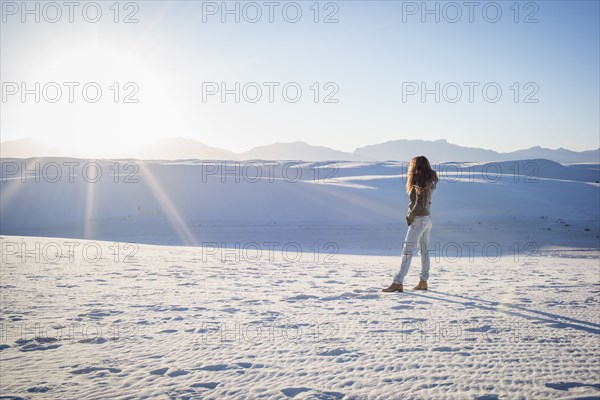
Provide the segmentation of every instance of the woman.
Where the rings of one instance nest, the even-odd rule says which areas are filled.
[[[431,195],[436,186],[438,179],[436,172],[432,169],[427,158],[419,155],[411,160],[408,171],[406,188],[409,198],[409,205],[406,220],[409,227],[406,236],[403,248],[403,256],[400,270],[389,287],[382,292],[403,292],[403,281],[408,272],[414,251],[418,245],[422,266],[419,283],[413,290],[427,290],[427,282],[429,275],[430,262],[429,253],[429,237],[432,224],[429,207],[431,202]]]

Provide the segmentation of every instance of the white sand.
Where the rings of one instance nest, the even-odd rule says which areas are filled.
[[[284,163],[278,162],[271,180],[268,167],[262,167],[263,179],[252,181],[253,172],[224,177],[220,172],[202,179],[207,167],[236,168],[232,162],[137,162],[136,183],[124,183],[126,162],[98,161],[104,174],[98,183],[87,183],[79,173],[56,180],[50,176],[6,177],[7,166],[21,166],[22,160],[2,160],[1,205],[0,396],[39,399],[103,399],[126,398],[189,399],[221,398],[370,399],[600,399],[600,170],[597,165],[565,166],[542,159],[493,164],[485,176],[484,166],[471,163],[445,164],[446,171],[433,198],[432,265],[429,291],[385,294],[379,290],[388,285],[399,267],[407,199],[402,185],[406,165],[398,162],[358,162],[300,163],[302,179],[294,182],[294,169],[283,179]],[[26,168],[41,167],[87,160],[41,159],[26,161]],[[408,278],[408,289],[418,281],[419,260],[416,256]],[[113,176],[115,165],[122,175]],[[496,180],[495,168],[503,170]]]
[[[80,240],[70,256],[62,245],[68,239],[2,237],[2,309],[1,394],[33,399],[184,398],[409,399],[597,398],[600,394],[600,323],[598,316],[600,297],[599,255],[597,251],[566,251],[536,256],[525,261],[506,255],[496,262],[463,258],[454,263],[433,262],[429,292],[380,293],[398,268],[399,257],[336,255],[326,262],[304,252],[296,263],[285,259],[281,252],[264,253],[258,262],[251,262],[249,253],[236,263],[233,253],[222,263],[222,252],[209,256],[200,248],[139,245],[134,260],[126,259],[122,243],[116,261],[112,242],[93,242],[86,260],[81,250],[87,242]],[[31,250],[37,242],[45,252],[37,263],[34,253],[6,252],[8,242],[24,244]],[[416,284],[419,267],[416,258],[407,281]],[[102,260],[91,262],[96,248],[102,249]],[[56,263],[49,262],[59,247],[63,257]]]

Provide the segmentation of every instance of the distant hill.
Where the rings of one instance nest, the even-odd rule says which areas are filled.
[[[0,156],[3,158],[21,158],[42,157],[65,156],[71,156],[65,152],[65,151],[55,147],[51,147],[38,140],[30,138],[22,138],[24,139],[9,140],[0,143]]]
[[[238,158],[236,154],[230,151],[214,147],[208,146],[194,139],[180,138],[172,138],[167,139],[162,139],[155,145],[141,154],[136,156],[137,158],[150,159],[164,159],[168,160],[183,159],[194,159],[199,158],[203,159],[224,160],[234,160]]]
[[[357,160],[361,158],[354,154],[335,150],[328,147],[310,145],[304,142],[297,141],[290,143],[275,143],[270,145],[255,147],[248,151],[240,154],[237,158],[244,159],[259,159],[292,160],[319,161],[324,160]]]
[[[361,147],[356,149],[354,153],[367,160],[392,160],[407,161],[417,155],[425,155],[432,161],[440,162],[455,161],[498,161],[498,153],[492,150],[488,150],[477,148],[465,147],[449,143],[444,139],[432,141],[420,140],[411,140],[401,139],[378,144]]]
[[[574,163],[589,162],[600,163],[600,149],[578,152],[573,151],[561,148],[555,150],[536,146],[531,148],[523,150],[519,150],[508,153],[503,153],[504,158],[505,160],[512,159],[525,159],[542,158],[552,160],[561,163]]]
[[[443,139],[433,141],[401,139],[373,145],[357,148],[354,153],[366,160],[394,160],[407,161],[415,155],[426,155],[430,160],[438,162],[461,161],[483,162],[492,161],[503,161],[527,159],[546,159],[561,163],[600,163],[600,149],[579,152],[568,150],[562,148],[554,150],[537,146],[527,149],[504,153],[478,148],[466,147],[452,144]]]
[[[433,162],[492,162],[534,159],[547,159],[564,164],[579,163],[589,163],[600,164],[600,149],[577,152],[563,148],[550,149],[537,146],[512,152],[500,153],[493,150],[462,146],[450,143],[443,139],[433,141],[400,139],[358,148],[353,152],[345,152],[322,146],[316,146],[300,141],[285,143],[278,142],[270,145],[255,147],[243,153],[235,153],[227,150],[206,145],[194,139],[180,138],[166,138],[126,156],[131,158],[172,160],[181,159],[242,160],[252,159],[322,161],[333,160],[358,161],[384,161],[388,160],[407,161],[416,155],[425,155]],[[63,157],[86,157],[59,148],[46,146],[36,139],[26,138],[2,142],[0,146],[0,157],[5,158],[21,158],[58,156]],[[107,159],[113,155],[106,155]]]

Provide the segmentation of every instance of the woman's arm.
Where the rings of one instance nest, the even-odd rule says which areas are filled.
[[[414,214],[417,203],[417,196],[415,187],[412,187],[409,193],[409,200],[408,211],[406,217],[407,224],[410,226],[412,223],[414,219]]]
[[[410,227],[413,221],[415,216],[420,215],[426,215],[428,214],[427,210],[429,205],[427,204],[429,196],[428,194],[429,188],[424,188],[419,194],[414,186],[409,193],[409,203],[408,212],[406,218],[407,223]]]

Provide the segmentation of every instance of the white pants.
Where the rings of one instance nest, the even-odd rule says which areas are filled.
[[[432,225],[432,221],[430,216],[416,216],[408,229],[404,243],[401,267],[394,279],[394,283],[401,284],[408,273],[414,252],[418,248],[421,258],[421,271],[420,278],[426,281],[429,277],[430,262],[429,249],[429,243],[430,233]]]

